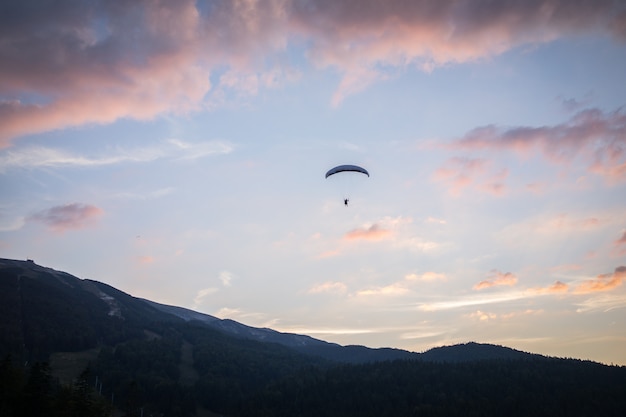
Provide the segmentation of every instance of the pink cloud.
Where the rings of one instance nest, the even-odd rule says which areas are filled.
[[[269,1],[265,7],[249,8],[247,3],[223,2],[215,4],[210,14],[198,10],[194,0],[182,0],[175,2],[127,2],[123,3],[97,2],[87,3],[78,8],[71,4],[43,5],[36,8],[20,3],[12,7],[11,14],[0,17],[4,33],[0,53],[0,94],[8,99],[0,101],[0,147],[8,145],[12,137],[90,123],[109,123],[122,118],[148,119],[167,112],[185,112],[201,109],[205,95],[212,89],[209,77],[213,67],[242,68],[254,58],[259,42],[268,53],[275,49],[284,49],[284,43],[275,37],[279,34],[280,7]],[[250,78],[240,78],[247,85],[241,88],[249,88]]]
[[[465,188],[471,188],[498,196],[506,193],[506,186],[504,182],[509,173],[508,169],[502,169],[494,171],[489,161],[481,158],[457,157],[447,159],[442,166],[433,173],[433,180],[444,183],[447,187],[452,195],[460,195]]]
[[[493,270],[492,275],[489,279],[481,281],[473,287],[476,290],[480,290],[496,286],[514,286],[517,282],[517,277],[513,274],[509,272],[503,273],[497,270]]]
[[[103,210],[95,206],[77,203],[73,203],[60,206],[56,206],[39,212],[29,217],[28,220],[42,222],[52,230],[59,232],[63,232],[72,229],[81,229],[88,226],[98,217],[103,214]]]
[[[616,246],[626,245],[626,232],[625,230],[622,234],[622,236],[614,242]]]
[[[532,288],[528,290],[530,293],[537,294],[555,294],[564,293],[568,292],[569,286],[561,281],[556,281],[553,285],[546,287]]]
[[[392,233],[390,230],[382,228],[377,224],[370,225],[370,227],[355,229],[346,233],[344,236],[344,240],[352,241],[355,240],[365,240],[376,241],[386,239],[391,237]]]
[[[618,266],[613,273],[602,274],[593,279],[587,280],[577,286],[574,290],[574,293],[581,294],[605,291],[611,290],[621,285],[626,277],[626,266]]]
[[[626,39],[626,19],[618,2],[608,0],[526,1],[503,0],[487,5],[478,1],[383,0],[363,2],[356,0],[292,0],[222,1],[203,8],[194,0],[126,2],[97,1],[81,3],[80,8],[72,3],[45,3],[32,8],[27,2],[14,2],[10,12],[0,15],[3,38],[0,51],[0,146],[8,146],[11,139],[22,135],[90,123],[109,123],[122,118],[147,119],[166,112],[192,111],[220,101],[224,88],[255,95],[263,85],[271,87],[293,78],[293,70],[272,63],[285,62],[290,44],[304,48],[303,55],[317,68],[337,68],[342,78],[331,100],[336,106],[346,97],[411,66],[428,71],[444,65],[470,61],[500,54],[518,46],[543,43],[574,34],[591,33],[610,33],[619,39]],[[208,79],[215,74],[228,74],[219,88],[214,88]],[[612,167],[605,175],[622,176],[624,168]]]
[[[382,287],[376,287],[370,288],[363,290],[358,291],[357,294],[359,296],[400,296],[406,294],[410,291],[406,286],[404,282],[398,282]]]
[[[558,2],[534,1],[527,2],[501,1],[487,5],[480,2],[459,2],[452,0],[430,1],[426,0],[418,1],[395,0],[371,1],[364,5],[358,0],[336,2],[328,0],[294,2],[290,23],[301,36],[312,41],[310,56],[314,63],[322,67],[336,67],[343,73],[344,77],[333,99],[336,104],[346,96],[388,76],[389,67],[402,68],[411,65],[428,71],[445,64],[470,61],[502,53],[519,45],[543,43],[568,35],[588,31],[609,31],[619,38],[624,38],[623,21],[619,14],[621,10],[615,3],[605,0],[592,4],[584,1]]]
[[[567,122],[562,124],[553,126],[500,128],[492,125],[476,128],[451,145],[452,149],[473,151],[492,150],[508,150],[526,156],[536,150],[552,161],[559,163],[568,163],[578,156],[585,158],[590,172],[603,176],[611,182],[626,181],[626,114],[619,110],[609,113],[605,113],[598,109],[588,109],[578,113]]]

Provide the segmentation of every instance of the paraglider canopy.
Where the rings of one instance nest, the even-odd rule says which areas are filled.
[[[369,174],[368,171],[363,168],[359,166],[353,165],[340,165],[333,168],[328,171],[327,172],[325,176],[327,178],[332,175],[342,172],[355,172],[362,173],[368,176],[369,178]]]

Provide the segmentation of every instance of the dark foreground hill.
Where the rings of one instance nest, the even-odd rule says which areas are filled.
[[[394,349],[370,349],[360,346],[341,346],[305,336],[260,329],[180,308],[136,298],[98,281],[85,280],[29,262],[0,259],[0,360],[0,416],[23,415],[110,415],[113,410],[119,415],[208,415],[253,416],[484,415],[626,415],[626,368],[581,361],[547,358],[503,347],[472,343],[435,349],[421,354]]]

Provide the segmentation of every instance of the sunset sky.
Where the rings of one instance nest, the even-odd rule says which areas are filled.
[[[0,3],[0,258],[32,259],[38,264],[109,284],[133,295],[261,327],[304,334],[332,342],[423,351],[432,347],[472,341],[499,344],[530,352],[626,365],[626,36],[626,3],[618,0],[438,1],[381,0],[65,1],[8,0]],[[366,167],[371,176],[353,175],[324,179],[327,170],[341,163]]]

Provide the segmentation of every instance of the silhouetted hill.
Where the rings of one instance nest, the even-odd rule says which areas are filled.
[[[499,359],[528,359],[532,356],[539,356],[506,347],[489,344],[482,344],[474,342],[470,342],[465,344],[460,344],[449,346],[445,346],[433,348],[421,354],[419,359],[432,362],[465,362],[486,360]]]
[[[95,347],[101,344],[112,345],[141,335],[155,323],[174,323],[183,321],[173,316],[163,314],[144,302],[105,284],[96,281],[79,279],[69,274],[40,266],[32,262],[0,259],[0,303],[2,310],[0,326],[3,335],[1,352],[15,354],[27,360],[46,360],[51,353],[57,351],[77,351]]]
[[[83,279],[26,261],[0,259],[0,360],[0,415],[110,415],[114,409],[129,415],[141,414],[189,416],[209,410],[224,415],[256,416],[479,415],[623,415],[626,408],[626,368],[581,361],[548,358],[500,346],[472,343],[436,348],[421,354],[397,349],[372,349],[362,346],[342,346],[306,336],[253,327],[174,306],[168,306],[134,297],[101,282]],[[62,381],[60,369],[67,371]]]
[[[2,292],[0,300],[5,311],[2,321],[3,334],[7,336],[0,351],[23,355],[27,359],[46,359],[50,353],[57,351],[76,351],[95,347],[100,344],[113,344],[142,335],[144,331],[158,332],[165,324],[175,326],[184,323],[196,323],[225,333],[233,337],[283,345],[308,355],[320,356],[332,360],[354,363],[416,357],[415,353],[394,349],[371,349],[360,346],[345,347],[303,335],[278,332],[272,329],[251,327],[228,319],[224,320],[180,307],[163,305],[152,301],[133,297],[106,284],[86,279],[80,279],[69,274],[38,265],[31,261],[0,259],[0,288]]]

